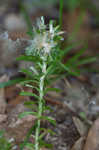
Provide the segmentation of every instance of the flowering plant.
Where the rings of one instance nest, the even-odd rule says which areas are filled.
[[[54,26],[54,22],[52,21],[49,22],[49,25],[45,25],[44,18],[45,17],[41,17],[41,18],[37,20],[37,23],[35,27],[33,27],[33,32],[29,34],[31,35],[30,45],[26,48],[24,56],[20,56],[17,60],[31,61],[34,64],[27,69],[22,69],[22,72],[26,74],[26,78],[20,83],[24,84],[27,87],[29,87],[36,90],[37,94],[30,92],[22,91],[20,94],[24,96],[29,96],[33,97],[38,101],[34,102],[36,101],[27,102],[28,105],[36,105],[35,109],[34,107],[34,112],[32,111],[28,112],[24,112],[21,116],[22,117],[26,115],[31,114],[36,116],[36,119],[34,127],[35,137],[35,142],[34,144],[30,144],[27,142],[25,142],[25,145],[31,149],[38,150],[43,146],[47,146],[46,145],[43,140],[44,135],[49,132],[52,133],[52,131],[43,128],[43,131],[41,127],[41,122],[42,120],[46,120],[55,125],[55,121],[53,118],[45,116],[44,113],[45,115],[46,110],[48,110],[48,106],[45,105],[44,95],[49,91],[60,91],[56,88],[48,88],[49,85],[54,81],[63,77],[69,74],[75,75],[79,75],[79,70],[77,69],[78,65],[83,64],[89,61],[89,62],[94,60],[93,58],[89,59],[85,59],[78,61],[78,59],[83,52],[83,50],[82,50],[77,54],[71,58],[65,63],[63,65],[63,60],[64,56],[68,53],[69,49],[70,51],[74,45],[72,47],[72,45],[63,50],[61,50],[61,41],[63,41],[63,37],[61,35],[65,32],[61,31],[59,26]],[[30,133],[32,134],[32,130]],[[23,150],[23,148],[20,149]]]
[[[54,22],[52,21],[49,22],[49,25],[45,25],[44,18],[45,17],[41,17],[41,18],[37,20],[37,23],[35,27],[33,27],[33,31],[34,32],[30,33],[31,37],[30,46],[27,47],[25,52],[25,56],[21,56],[17,59],[20,60],[30,61],[34,64],[27,69],[22,69],[22,72],[26,74],[27,78],[21,83],[26,86],[36,90],[38,94],[28,92],[24,91],[21,92],[21,95],[26,95],[31,96],[36,98],[37,100],[36,104],[37,106],[34,112],[25,112],[21,115],[22,117],[29,114],[32,114],[36,116],[35,127],[35,142],[32,146],[33,149],[38,150],[43,146],[44,146],[44,142],[42,142],[43,137],[44,137],[46,132],[52,132],[49,130],[43,129],[44,132],[42,132],[41,124],[41,120],[47,120],[51,123],[55,125],[55,120],[50,117],[48,117],[44,115],[46,111],[48,108],[45,104],[44,95],[49,91],[60,91],[56,88],[48,88],[49,85],[54,81],[60,78],[69,74],[75,75],[79,75],[79,72],[77,68],[77,64],[74,63],[75,57],[75,56],[72,58],[65,64],[62,63],[64,56],[72,47],[73,46],[68,47],[64,50],[61,50],[60,47],[61,41],[63,41],[63,37],[61,35],[65,32],[61,31],[59,26],[54,26]],[[30,101],[30,105],[35,103],[33,100],[32,103]],[[26,144],[29,148],[32,145]],[[35,85],[37,86],[33,86],[33,83],[37,84]],[[29,101],[28,104],[29,106]]]
[[[31,114],[35,115],[37,119],[35,122],[36,129],[35,130],[35,144],[31,146],[33,146],[35,150],[39,150],[42,145],[40,144],[43,137],[42,135],[46,135],[43,133],[41,135],[41,127],[40,129],[41,120],[47,120],[52,123],[55,124],[55,120],[50,117],[47,117],[43,115],[49,107],[45,106],[44,95],[50,90],[58,91],[57,90],[59,89],[51,88],[47,88],[51,80],[55,79],[55,74],[59,75],[56,73],[56,69],[57,71],[60,69],[58,65],[57,64],[58,56],[60,55],[56,55],[59,53],[59,44],[63,39],[61,35],[65,32],[63,32],[59,30],[59,26],[54,27],[54,22],[52,21],[50,21],[49,25],[50,26],[46,25],[45,26],[44,17],[41,17],[41,18],[37,20],[37,25],[34,27],[33,27],[32,39],[30,42],[30,46],[26,48],[25,55],[26,53],[26,56],[22,56],[18,58],[20,60],[33,61],[33,65],[29,67],[29,69],[28,70],[24,69],[22,69],[22,72],[26,73],[28,78],[27,80],[21,82],[26,86],[36,89],[38,93],[38,95],[34,94],[36,93],[24,92],[26,91],[21,92],[21,95],[27,95],[35,97],[38,101],[37,103],[38,105],[36,112],[24,112],[24,113],[20,115],[23,116],[27,114]],[[36,86],[33,86],[33,83],[36,83]]]

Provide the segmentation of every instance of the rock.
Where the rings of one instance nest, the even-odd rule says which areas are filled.
[[[99,88],[99,74],[98,73],[96,74],[92,74],[91,78],[90,76],[90,81],[93,86],[97,88]]]
[[[86,107],[89,101],[89,95],[90,95],[88,91],[89,90],[86,90],[85,86],[81,84],[78,80],[72,79],[71,78],[70,84],[70,88],[69,86],[65,84],[66,85],[65,88],[66,95],[65,97],[64,104],[68,105],[70,109],[78,113],[82,112],[86,112],[86,110],[87,112]]]
[[[12,31],[18,30],[23,31],[21,30],[26,30],[27,26],[25,21],[23,17],[19,15],[13,14],[9,14],[5,17],[4,24],[7,30]]]
[[[90,130],[89,131],[87,139],[83,150],[99,150],[99,117],[94,123]]]
[[[0,114],[0,123],[5,122],[7,119],[7,115]]]
[[[18,39],[14,40],[10,38],[10,34],[7,32],[2,32],[4,33],[0,34],[0,74],[5,74],[3,73],[11,74],[12,71],[12,74],[16,73],[16,72],[18,68],[14,66],[20,65],[18,64],[20,63],[16,61],[16,57],[21,56],[19,55],[24,54],[24,51],[26,47],[30,44],[30,41],[25,39],[21,39],[17,38]]]

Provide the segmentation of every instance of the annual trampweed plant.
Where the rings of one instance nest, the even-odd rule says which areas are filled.
[[[60,77],[60,75],[64,69],[65,67],[66,66],[62,64],[60,60],[62,57],[63,53],[64,52],[60,51],[60,43],[63,39],[62,34],[65,32],[60,31],[60,30],[59,26],[54,26],[54,22],[52,21],[49,22],[49,25],[45,25],[44,17],[41,17],[41,18],[37,20],[37,22],[36,26],[33,27],[33,31],[31,34],[32,38],[30,46],[26,48],[25,55],[18,58],[20,60],[24,60],[33,62],[33,65],[31,66],[27,69],[22,69],[22,72],[26,74],[28,78],[21,82],[27,87],[29,87],[36,90],[38,94],[36,95],[35,93],[25,92],[26,91],[21,92],[21,95],[26,95],[35,97],[37,101],[35,103],[34,101],[30,102],[30,106],[32,104],[36,104],[37,106],[36,110],[33,112],[26,112],[20,115],[23,116],[28,114],[32,114],[36,116],[35,127],[35,142],[32,146],[31,148],[35,150],[39,150],[43,145],[44,144],[43,140],[42,140],[45,135],[45,133],[49,132],[53,133],[48,129],[48,130],[41,128],[41,120],[48,120],[50,123],[55,124],[55,120],[50,117],[45,116],[43,115],[48,109],[48,108],[45,104],[44,96],[47,92],[51,90],[57,91],[59,90],[54,88],[50,88],[46,87],[49,86],[56,78]],[[29,145],[26,144],[26,146],[30,147],[31,145],[27,144]],[[28,104],[29,106],[29,101]],[[34,85],[35,83],[35,87]]]
[[[34,111],[26,112],[22,113],[20,117],[24,117],[26,115],[31,114],[36,116],[36,120],[32,130],[31,129],[30,135],[31,135],[33,130],[35,132],[34,139],[35,139],[35,143],[33,144],[29,144],[27,139],[21,148],[25,146],[29,147],[29,148],[34,150],[38,150],[43,146],[50,146],[44,142],[43,139],[47,132],[53,133],[52,132],[52,131],[48,129],[41,128],[41,121],[44,120],[48,121],[53,124],[55,125],[55,121],[52,117],[45,116],[46,110],[50,109],[49,108],[46,104],[44,98],[45,94],[49,91],[54,91],[58,92],[59,90],[56,88],[48,88],[54,81],[63,77],[70,74],[75,75],[79,75],[80,72],[77,68],[79,64],[83,64],[86,60],[86,59],[85,59],[78,61],[78,59],[83,52],[83,50],[81,51],[65,63],[63,63],[63,59],[66,54],[72,47],[72,45],[64,50],[61,49],[61,43],[64,39],[63,36],[64,32],[60,30],[60,26],[55,26],[55,25],[54,21],[50,21],[48,25],[45,24],[44,17],[41,17],[41,18],[37,20],[36,26],[33,27],[33,32],[29,33],[31,35],[31,39],[30,46],[27,47],[25,51],[25,55],[24,56],[20,56],[17,60],[21,60],[33,62],[33,64],[31,67],[30,65],[28,69],[22,69],[21,71],[26,74],[26,78],[21,83],[27,87],[37,90],[37,94],[29,92],[23,91],[22,90],[21,95],[28,96],[30,96],[36,99],[36,101],[26,102],[27,105],[35,106]],[[78,65],[74,62],[77,61]],[[91,60],[89,60],[87,58],[87,62]],[[28,139],[29,138],[29,134],[27,138]]]
[[[30,46],[26,48],[25,52],[25,56],[21,56],[17,59],[20,60],[30,61],[34,64],[27,69],[22,69],[21,71],[27,75],[27,78],[21,83],[23,84],[27,87],[34,89],[36,89],[37,93],[37,94],[24,91],[21,92],[21,95],[27,95],[33,97],[35,97],[37,101],[35,103],[34,101],[30,102],[30,105],[36,104],[36,108],[34,112],[25,112],[20,116],[26,116],[24,115],[32,114],[36,116],[35,127],[35,142],[32,146],[32,149],[37,150],[39,150],[44,144],[43,138],[47,132],[51,132],[49,129],[47,130],[41,128],[41,122],[42,120],[46,120],[53,124],[55,124],[55,120],[50,117],[48,117],[44,115],[46,111],[48,108],[45,104],[44,95],[49,91],[58,91],[58,89],[54,88],[48,88],[49,85],[55,80],[65,75],[66,70],[68,74],[70,73],[75,75],[79,73],[75,71],[73,71],[72,66],[69,66],[69,62],[67,65],[62,63],[62,60],[64,55],[69,49],[64,50],[66,51],[62,51],[60,45],[63,40],[62,34],[65,32],[61,31],[59,26],[55,26],[53,21],[49,21],[49,25],[45,25],[44,17],[41,17],[41,18],[37,20],[37,24],[33,27],[33,31],[34,32],[30,33],[32,38]],[[26,143],[26,144],[29,148],[32,145]],[[28,104],[29,106],[29,101]]]

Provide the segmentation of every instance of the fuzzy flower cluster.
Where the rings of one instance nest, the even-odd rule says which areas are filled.
[[[34,28],[33,26],[33,40],[31,40],[31,42],[30,46],[26,48],[26,55],[30,55],[34,56],[39,55],[41,57],[49,56],[51,52],[54,48],[55,51],[55,47],[58,45],[59,41],[63,40],[63,37],[62,39],[61,34],[65,33],[61,31],[59,31],[59,26],[54,27],[53,22],[52,20],[49,24],[49,26],[45,25],[44,19],[42,16],[41,18],[37,20],[37,24]]]

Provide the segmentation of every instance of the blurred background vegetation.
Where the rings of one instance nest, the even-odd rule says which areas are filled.
[[[61,21],[62,28],[65,32],[64,39],[65,37],[64,46],[64,47],[68,47],[68,45],[75,43],[77,43],[77,46],[73,48],[72,52],[73,53],[69,55],[73,55],[74,53],[79,51],[82,47],[86,47],[86,51],[85,51],[84,55],[93,56],[99,55],[99,43],[98,45],[99,37],[99,1],[97,0],[2,0],[4,1],[0,1],[0,32],[1,34],[3,30],[9,32],[9,37],[13,40],[24,38],[29,38],[26,34],[26,32],[31,30],[32,29],[32,25],[34,24],[36,19],[41,16],[45,16],[45,20],[47,24],[51,18],[57,21],[57,23],[60,23],[60,3],[64,2],[63,3],[62,18],[62,23]]]

